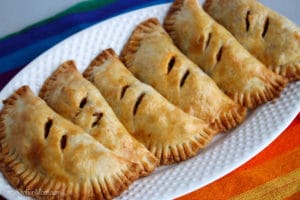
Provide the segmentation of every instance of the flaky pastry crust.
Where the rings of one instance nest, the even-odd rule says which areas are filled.
[[[84,76],[94,84],[101,92],[111,106],[118,117],[127,129],[135,138],[141,142],[159,159],[161,164],[169,164],[187,159],[194,155],[208,143],[211,139],[213,132],[202,120],[187,114],[169,102],[151,87],[141,82],[135,78],[119,59],[112,49],[107,49],[100,54],[92,61],[90,65],[84,73]]]
[[[0,116],[0,169],[7,179],[9,183],[23,194],[31,196],[38,199],[110,199],[122,193],[132,181],[138,178],[139,170],[137,164],[128,161],[119,157],[108,149],[95,140],[80,128],[57,114],[49,108],[43,100],[33,94],[28,86],[23,86],[17,90],[14,94],[4,101],[4,106]]]
[[[147,175],[155,169],[158,163],[158,162],[154,155],[146,149],[143,145],[130,135],[115,115],[109,105],[96,87],[90,82],[83,77],[77,69],[74,61],[67,61],[59,66],[56,70],[45,82],[40,92],[40,96],[45,100],[48,105],[61,115],[79,126],[92,136],[103,145],[114,152],[121,157],[136,163],[139,164],[143,176]]]
[[[245,49],[237,41],[227,30],[216,22],[202,9],[197,0],[175,0],[168,13],[164,21],[164,27],[170,35],[176,44],[187,56],[204,70],[217,84],[224,92],[236,102],[250,108],[254,108],[261,104],[280,96],[281,92],[287,84],[287,80],[268,69]]]
[[[300,28],[287,18],[272,10],[255,0],[207,0],[203,8],[216,20],[231,32],[244,47],[266,65],[271,70],[276,73],[284,76],[289,79],[290,83],[292,81],[300,80]]]
[[[129,69],[137,78],[153,87],[168,100],[186,112],[203,120],[219,131],[226,131],[240,124],[246,118],[246,109],[233,101],[221,91],[212,79],[207,75],[195,64],[179,51],[156,18],[150,18],[137,26],[123,50],[120,57]]]

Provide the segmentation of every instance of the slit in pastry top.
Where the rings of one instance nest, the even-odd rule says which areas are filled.
[[[83,97],[81,101],[80,100],[80,104],[79,107],[82,108],[86,105],[87,101],[87,97]]]
[[[246,14],[245,22],[246,24],[246,30],[248,33],[250,26],[250,10],[248,10]]]
[[[79,199],[110,199],[121,194],[128,186],[133,181],[138,178],[140,172],[137,164],[129,161],[118,156],[93,138],[82,129],[54,112],[43,100],[33,94],[32,90],[27,86],[22,86],[4,101],[4,105],[3,109],[0,113],[0,150],[1,164],[0,169],[8,181],[15,189],[23,191],[41,191],[56,192],[57,198],[61,199],[66,198],[71,199],[75,197]],[[36,198],[40,198],[37,193],[27,193]]]
[[[270,70],[262,63],[253,56],[223,27],[215,21],[202,9],[197,0],[175,0],[164,20],[164,27],[180,50],[186,55],[210,76],[224,93],[231,97],[235,102],[252,109],[259,105],[278,97],[286,85],[287,81],[286,79],[274,73]],[[250,33],[253,27],[252,20],[253,13],[248,9],[243,15],[242,21],[244,30],[245,33],[248,28]],[[269,38],[272,21],[267,17],[264,22],[264,27],[259,34],[260,38]],[[203,50],[198,41],[200,35],[211,35],[208,39],[209,43],[208,47]],[[218,4],[226,5],[224,1]],[[231,21],[232,26],[237,24]],[[236,12],[231,12],[232,16]],[[227,15],[222,17],[226,18]]]
[[[112,49],[107,49],[97,56],[84,73],[84,76],[94,84],[98,88],[109,103],[120,120],[134,137],[141,142],[159,159],[161,164],[169,164],[187,159],[194,155],[210,141],[214,131],[208,127],[209,126],[199,119],[187,114],[172,104],[151,87],[141,82],[133,76],[120,60]],[[122,99],[118,97],[124,85],[130,85]],[[163,72],[167,76],[166,71]]]
[[[146,94],[144,91],[141,95],[139,95],[135,103],[133,111],[133,115],[135,116],[141,103],[142,103],[142,101]]]
[[[263,39],[265,37],[268,31],[270,21],[269,23],[269,17],[266,17],[263,30],[262,35]]]
[[[186,71],[181,79],[180,84],[181,89],[184,85],[190,73],[189,70],[186,70]]]
[[[67,135],[63,135],[61,138],[60,142],[60,146],[61,150],[64,150],[66,148],[67,144]]]
[[[206,0],[204,7],[205,11],[232,33],[241,44],[252,54],[274,72],[288,78],[290,82],[300,80],[300,28],[290,20],[276,12],[265,6],[261,3],[255,0]]]
[[[168,75],[174,66],[176,61],[176,59],[173,55],[168,63],[168,69],[167,73]]]
[[[99,142],[111,150],[119,156],[138,164],[141,169],[141,175],[143,176],[147,175],[155,169],[158,164],[158,161],[153,154],[149,151],[139,142],[131,136],[116,116],[110,106],[97,88],[80,74],[73,61],[66,61],[57,68],[53,73],[45,82],[40,92],[40,95],[55,111],[82,128]],[[129,88],[129,85],[124,85],[121,92],[122,98],[126,97],[126,92]]]
[[[130,86],[131,85],[124,85],[122,88],[120,96],[120,98],[121,100],[124,96],[127,90]]]
[[[206,50],[208,48],[212,37],[212,33],[210,33],[209,32],[208,37],[206,41],[205,48]]]
[[[96,117],[95,118],[95,119],[92,124],[92,128],[98,125],[100,121],[103,116],[103,113],[101,112],[95,112],[95,114],[94,112],[92,116]]]
[[[53,120],[52,119],[48,119],[46,123],[45,122],[44,134],[45,140],[48,136],[53,123]]]
[[[233,101],[222,92],[211,78],[207,75],[195,64],[179,51],[172,41],[172,40],[164,30],[156,18],[150,18],[136,27],[127,43],[122,51],[120,58],[126,64],[128,68],[137,78],[153,87],[167,99],[187,113],[191,114],[203,120],[220,131],[228,130],[238,125],[245,119],[246,113],[246,109]],[[219,63],[222,60],[223,48],[221,46],[219,52],[215,58]],[[208,33],[208,44],[211,37]]]

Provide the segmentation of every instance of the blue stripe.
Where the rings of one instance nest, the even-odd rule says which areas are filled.
[[[65,32],[55,36],[47,38],[41,41],[34,43],[31,45],[16,51],[7,56],[1,57],[0,58],[1,67],[0,68],[0,73],[3,73],[14,69],[18,67],[18,66],[25,65],[31,61],[32,59],[36,57],[42,53],[46,50],[50,48],[54,45],[66,38],[75,33],[79,30],[86,27],[92,25],[89,23],[86,24],[81,24],[72,28]]]
[[[7,55],[18,49],[23,48],[28,45],[42,40],[47,37],[49,37],[65,32],[69,29],[82,23],[87,24],[93,25],[95,23],[116,15],[126,12],[134,10],[140,8],[152,5],[163,3],[170,2],[170,0],[156,0],[150,1],[133,0],[129,1],[118,1],[95,10],[85,12],[81,13],[77,13],[66,16],[52,22],[42,25],[38,27],[34,27],[26,32],[20,34],[0,41],[0,56]],[[88,26],[84,26],[76,30],[79,31],[87,27]]]

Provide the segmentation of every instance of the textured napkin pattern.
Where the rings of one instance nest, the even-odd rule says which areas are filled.
[[[252,199],[300,199],[300,115],[299,115],[286,130],[267,148],[245,164],[229,174],[210,184],[191,193],[179,198],[180,200],[191,199]],[[53,17],[33,25],[19,32],[0,39],[0,89],[2,89],[12,77],[37,56],[51,47],[75,33],[108,18],[139,8],[162,3],[170,2],[170,0],[154,0],[150,1],[144,0],[119,1],[115,0],[89,0],[76,5],[69,9]]]

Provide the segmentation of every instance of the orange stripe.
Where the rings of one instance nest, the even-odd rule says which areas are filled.
[[[295,200],[300,199],[300,191],[284,199],[285,200]],[[299,185],[299,187],[300,187],[300,186]]]
[[[189,199],[194,200],[204,197],[208,200],[211,199],[227,199],[229,198],[247,191],[257,186],[288,173],[300,167],[300,146],[293,150],[276,157],[272,160],[267,161],[260,165],[248,169],[242,170],[237,171],[239,172],[232,173],[205,187],[201,189],[187,195],[178,199],[180,200]]]
[[[214,182],[203,188],[177,199],[180,200],[196,200],[204,198],[207,199],[226,199],[228,198],[246,191],[258,185],[285,174],[294,169],[300,168],[299,163],[295,163],[294,161],[299,159],[300,137],[299,131],[300,129],[300,113],[298,115],[288,128],[268,147],[251,160],[236,170],[224,177]],[[296,155],[296,158],[292,155]]]
[[[281,176],[266,183],[258,186],[255,188],[239,195],[232,198],[231,200],[265,200],[269,199],[276,200],[282,200],[282,199],[287,197],[300,191],[300,168],[298,169],[293,171],[283,176]]]
[[[288,151],[293,149],[298,146],[300,146],[300,132],[299,134],[300,126],[300,118],[297,117],[283,133],[275,140],[271,143],[268,147],[258,154],[252,159],[237,169],[236,170],[236,171],[248,169],[249,168],[260,164],[274,157],[282,154]]]

